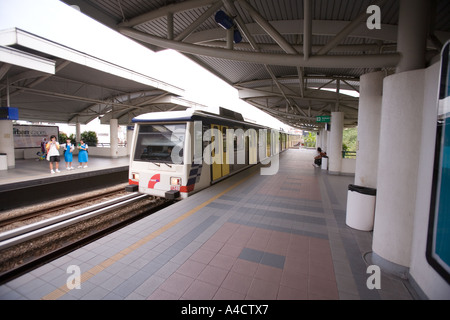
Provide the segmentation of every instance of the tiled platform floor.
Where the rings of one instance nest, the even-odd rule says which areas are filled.
[[[0,299],[148,299],[219,300],[324,299],[412,299],[407,283],[383,274],[381,280],[381,289],[368,290],[366,283],[368,276],[364,254],[371,250],[372,233],[353,230],[345,225],[345,213],[348,184],[353,183],[353,177],[328,175],[320,169],[312,166],[312,151],[292,149],[283,153],[280,158],[280,169],[276,175],[262,176],[257,167],[237,175],[191,197],[58,259],[0,287]],[[71,265],[79,266],[81,271],[81,288],[69,290],[66,284],[69,275],[66,268]]]

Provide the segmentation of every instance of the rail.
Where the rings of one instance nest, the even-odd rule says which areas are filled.
[[[58,216],[11,230],[4,232],[0,234],[0,250],[3,250],[18,244],[38,237],[85,220],[91,218],[95,217],[106,212],[125,206],[132,202],[136,201],[149,196],[147,195],[136,192],[85,208],[77,210]]]
[[[107,147],[109,148],[111,144],[109,143],[98,143],[97,142],[96,147]],[[118,147],[126,147],[127,145],[127,143],[118,143]]]
[[[356,151],[349,151],[343,150],[342,153],[342,158],[356,159]]]

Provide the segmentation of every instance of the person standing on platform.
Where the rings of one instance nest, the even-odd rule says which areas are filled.
[[[88,151],[87,153],[88,145],[82,140],[80,140],[80,142],[78,146],[79,151],[78,156],[79,165],[78,168],[87,168],[88,156]]]
[[[59,150],[60,146],[58,142],[56,141],[56,137],[57,136],[53,135],[50,137],[50,141],[46,144],[47,158],[47,160],[50,161],[50,171],[53,175],[56,172],[60,172],[59,168],[60,156]],[[53,169],[53,163],[55,163],[55,171]]]
[[[72,165],[73,157],[72,153],[74,149],[74,145],[72,144],[70,139],[67,139],[64,148],[64,155],[66,166],[66,170],[72,170],[74,169]]]
[[[322,157],[326,157],[326,152],[323,152],[321,148],[319,147],[318,146],[316,154],[314,158],[314,162],[313,166],[318,167],[320,167],[322,162]]]

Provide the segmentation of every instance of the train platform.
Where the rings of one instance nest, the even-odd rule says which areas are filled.
[[[60,163],[59,173],[51,173],[49,167],[49,162],[45,160],[39,161],[34,159],[24,160],[16,160],[15,164],[15,168],[0,171],[0,196],[2,200],[0,204],[0,211],[14,208],[18,206],[31,205],[45,199],[53,199],[71,194],[92,190],[96,188],[114,184],[128,182],[129,157],[112,158],[98,157],[90,156],[87,168],[78,168],[78,163],[75,158],[73,164],[74,170],[66,170],[65,163],[63,159]]]
[[[312,165],[313,150],[290,149],[280,154],[280,170],[274,175],[260,175],[260,166],[254,166],[188,198],[178,202],[0,286],[0,300],[30,299],[35,300],[286,300],[415,300],[415,295],[406,281],[381,273],[380,289],[369,289],[366,254],[371,251],[372,233],[352,229],[345,224],[345,215],[348,184],[353,183],[353,177],[331,175]]]
[[[78,164],[75,158],[73,164],[74,170],[66,170],[63,156],[60,163],[59,173],[51,174],[49,167],[49,162],[45,160],[40,161],[33,159],[20,159],[15,161],[15,168],[0,171],[0,190],[16,189],[20,184],[29,186],[42,183],[40,182],[50,182],[60,180],[69,179],[74,175],[83,174],[100,170],[122,168],[128,167],[129,163],[129,157],[112,158],[98,157],[90,156],[87,168],[78,168]]]

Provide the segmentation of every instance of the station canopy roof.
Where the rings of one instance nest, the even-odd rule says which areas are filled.
[[[65,4],[78,6],[82,13],[142,44],[153,51],[173,49],[182,53],[239,90],[240,98],[293,127],[315,129],[322,124],[316,123],[316,116],[327,115],[336,110],[344,112],[345,125],[350,126],[357,124],[358,98],[342,94],[344,89],[359,91],[359,76],[373,71],[382,70],[387,74],[394,73],[400,56],[397,50],[397,35],[400,0],[282,0],[116,0],[64,0]],[[55,62],[56,74],[36,85],[32,85],[38,78],[11,84],[12,94],[22,95],[26,92],[34,102],[39,93],[43,104],[49,105],[45,100],[60,104],[61,98],[46,93],[58,91],[50,88],[65,83],[51,84],[60,77],[74,82],[71,96],[76,94],[76,89],[97,92],[91,97],[95,101],[86,101],[83,106],[73,107],[69,96],[63,101],[68,115],[60,115],[62,121],[87,121],[98,114],[104,114],[109,111],[109,117],[116,117],[115,113],[110,112],[114,107],[121,123],[129,121],[131,116],[149,108],[158,111],[184,107],[171,100],[177,96],[176,90],[149,85],[140,86],[128,80],[103,79],[91,85],[95,79],[86,66],[82,67],[65,59],[49,58]],[[427,62],[435,61],[444,42],[450,38],[450,2],[446,0],[432,0],[430,16],[430,29],[427,44]],[[366,10],[372,3],[381,8],[381,29],[368,29],[366,22],[371,13]],[[216,20],[216,16],[221,10],[227,15]],[[24,49],[19,44],[9,49]],[[218,22],[232,28],[226,30]],[[5,83],[0,70],[0,80]],[[23,101],[25,106],[27,102],[24,96]],[[134,101],[124,96],[133,97]],[[24,50],[31,54],[35,52]]]
[[[361,75],[377,70],[393,73],[399,58],[397,51],[397,30],[399,18],[399,0],[282,0],[190,0],[186,1],[154,0],[143,1],[137,0],[64,0],[68,4],[80,6],[81,11],[114,29],[146,45],[153,50],[169,48],[182,52],[239,90],[240,98],[292,126],[302,128],[317,128],[316,115],[328,115],[335,110],[344,111],[346,126],[357,124],[358,98],[341,94],[344,89],[359,91],[359,79]],[[434,0],[431,5],[430,28],[427,57],[431,59],[439,53],[443,43],[450,38],[450,2],[446,0]],[[366,22],[372,12],[367,10],[372,3],[380,7],[381,29],[368,29]],[[223,11],[229,19],[222,15],[216,16],[219,11]],[[317,89],[331,89],[333,92]],[[235,37],[236,30],[240,34]]]
[[[0,23],[0,90],[1,106],[10,106],[19,108],[19,119],[23,120],[62,123],[78,123],[85,124],[98,117],[108,125],[111,118],[117,118],[122,125],[131,123],[131,119],[140,114],[156,111],[183,110],[189,107],[206,107],[183,99],[184,90],[152,75],[147,69],[143,71],[104,57],[101,52],[117,50],[117,46],[129,46],[130,51],[127,56],[130,60],[146,57],[157,62],[150,50],[96,22],[90,18],[85,17],[95,25],[99,25],[113,34],[115,40],[126,42],[112,44],[96,39],[90,40],[76,30],[63,31],[61,41],[46,34],[46,29],[52,30],[57,21],[49,22],[46,28],[36,29],[26,26],[28,30],[33,29],[37,34],[24,30],[19,27],[6,28]],[[77,43],[91,41],[90,47],[84,51],[82,47],[70,46],[66,40],[78,35],[82,39]],[[80,15],[77,11],[60,2],[55,2],[72,13]],[[139,57],[136,52],[140,47]],[[95,54],[96,49],[101,54]]]

